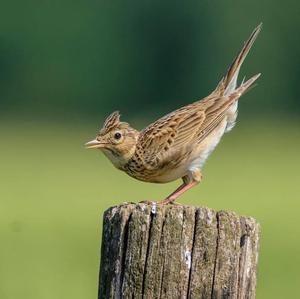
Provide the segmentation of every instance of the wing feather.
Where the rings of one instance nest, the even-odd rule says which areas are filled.
[[[165,163],[164,158],[168,156],[168,160],[177,156],[180,151],[181,153],[185,146],[190,144],[200,129],[205,117],[203,111],[197,110],[190,106],[187,106],[178,110],[174,113],[168,115],[160,119],[146,128],[141,132],[138,144],[138,150],[143,152],[144,161],[146,168],[155,168]]]
[[[247,91],[259,76],[259,74],[254,76],[244,83],[229,95],[221,96],[212,95],[201,101],[196,102],[175,111],[158,120],[143,130],[140,134],[136,151],[137,156],[143,157],[144,165],[146,169],[154,169],[165,165],[173,160],[177,160],[179,156],[184,154],[187,149],[195,146],[205,139],[222,121],[226,117],[226,113],[229,108],[243,93]]]

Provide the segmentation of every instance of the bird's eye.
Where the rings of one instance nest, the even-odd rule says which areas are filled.
[[[119,140],[121,137],[121,133],[117,132],[114,134],[114,138],[117,140]]]

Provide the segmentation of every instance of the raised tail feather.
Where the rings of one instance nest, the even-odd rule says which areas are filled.
[[[229,97],[232,98],[237,99],[241,96],[247,92],[252,88],[254,87],[254,82],[259,78],[261,74],[259,73],[249,79],[245,82],[244,82],[237,88],[231,93]]]
[[[227,72],[225,76],[222,79],[215,90],[215,93],[218,93],[220,96],[227,95],[231,94],[236,88],[237,84],[237,80],[240,69],[241,66],[250,50],[258,35],[261,30],[262,26],[262,23],[256,27],[252,33],[249,38],[245,43],[242,49],[234,60]],[[251,79],[247,81],[248,83]]]

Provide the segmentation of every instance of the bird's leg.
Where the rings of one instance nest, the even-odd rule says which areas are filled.
[[[202,177],[200,170],[197,169],[197,170],[191,172],[187,175],[182,178],[183,180],[183,184],[181,185],[172,193],[166,198],[160,202],[159,203],[164,205],[167,204],[168,204],[174,201],[182,194],[199,183],[201,181]]]
[[[183,183],[182,185],[166,198],[160,202],[159,203],[163,205],[169,204],[170,203],[174,201],[182,194],[197,184],[199,183],[195,181],[193,181],[187,184]]]
[[[175,201],[177,197],[178,197],[183,193],[197,184],[198,182],[193,181],[189,183],[187,183],[183,182],[179,187],[166,198],[163,200],[158,202],[146,200],[141,201],[138,203],[150,204],[152,205],[153,203],[158,204],[165,205]]]

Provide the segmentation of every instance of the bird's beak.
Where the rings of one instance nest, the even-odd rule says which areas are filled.
[[[85,147],[88,149],[101,148],[105,147],[105,145],[106,143],[101,142],[96,139],[93,139],[95,140],[90,141],[85,144]]]

